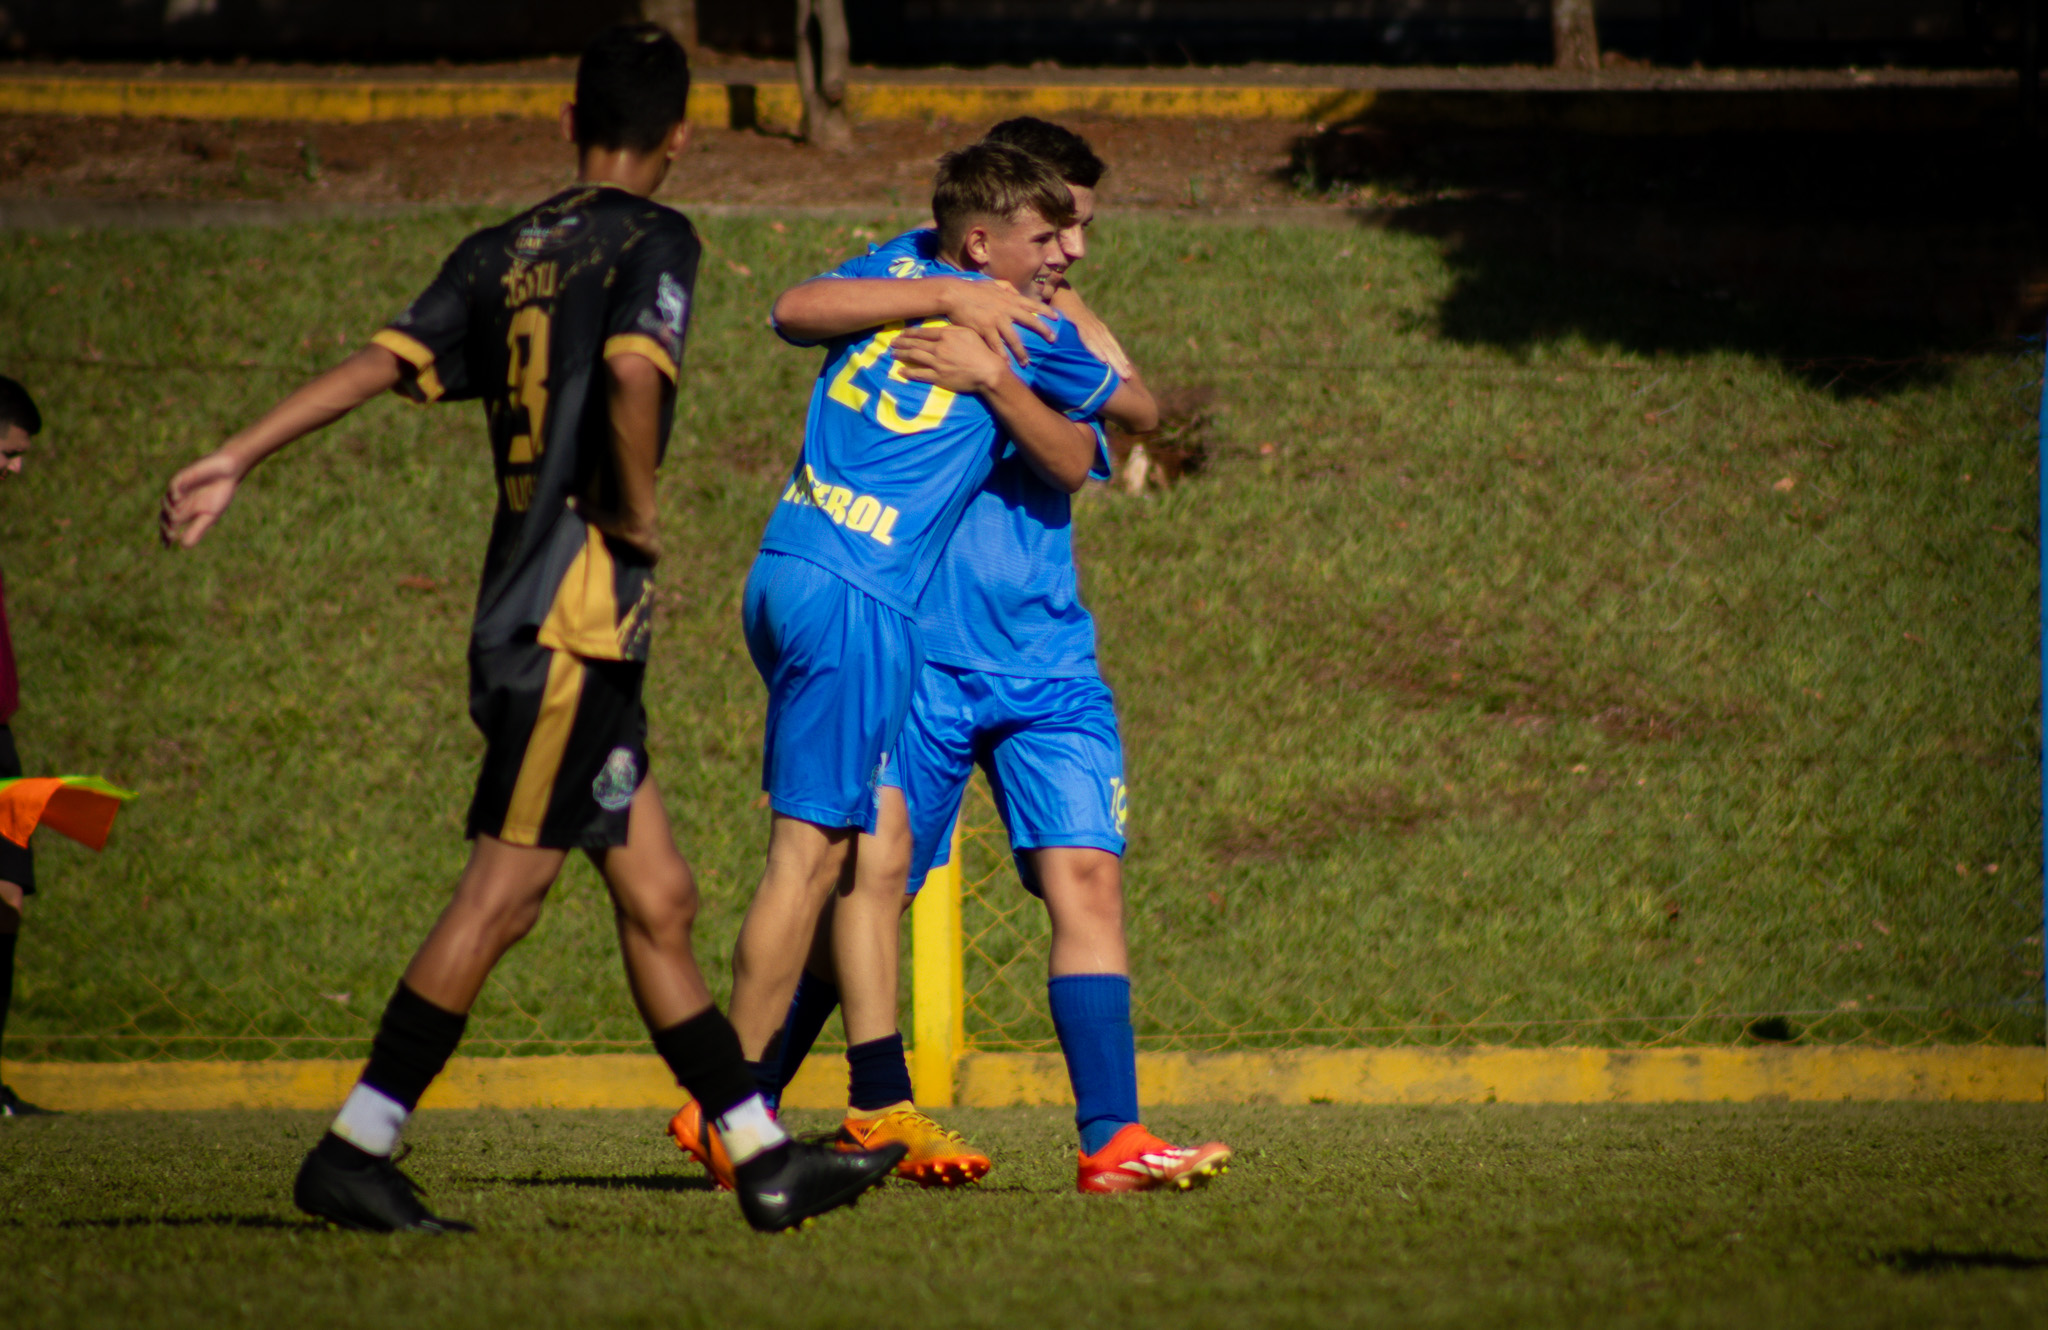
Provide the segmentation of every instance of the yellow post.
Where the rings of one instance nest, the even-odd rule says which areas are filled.
[[[964,965],[961,929],[962,849],[959,822],[955,819],[949,863],[930,872],[913,908],[913,1042],[911,1061],[913,1087],[917,1102],[928,1107],[948,1107],[954,1104],[956,1066],[964,1044]]]

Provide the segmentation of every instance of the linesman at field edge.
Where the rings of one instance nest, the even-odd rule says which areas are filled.
[[[3,1038],[12,995],[16,946],[26,909],[26,897],[36,892],[32,850],[0,837],[0,1034]],[[33,437],[41,431],[41,415],[26,389],[15,380],[0,375],[0,477],[20,474]],[[24,775],[12,736],[10,721],[19,704],[19,683],[5,611],[4,581],[0,581],[0,781]],[[48,1115],[51,1111],[22,1100],[8,1087],[0,1082],[0,1118]]]

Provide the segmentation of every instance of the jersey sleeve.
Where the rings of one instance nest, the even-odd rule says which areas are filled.
[[[879,246],[871,244],[866,252],[849,258],[836,267],[809,280],[911,278],[925,276],[917,245],[918,232],[912,231]],[[801,338],[791,334],[770,313],[769,323],[772,330],[786,343],[804,349],[826,344],[817,340]]]
[[[649,229],[622,254],[618,278],[608,306],[602,358],[636,353],[651,361],[673,383],[679,375],[702,247],[689,224],[678,217]]]
[[[1048,404],[1074,420],[1087,420],[1097,415],[1122,382],[1119,375],[1084,346],[1077,327],[1069,320],[1054,316],[1055,339],[1049,344],[1027,329],[1023,330],[1030,364],[1015,367],[1020,376]]]
[[[465,346],[470,320],[467,246],[451,255],[433,281],[396,319],[372,337],[372,343],[393,352],[401,362],[401,378],[394,391],[418,403],[464,399],[476,396]]]

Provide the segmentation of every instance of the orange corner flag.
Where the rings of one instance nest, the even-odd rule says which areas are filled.
[[[0,781],[0,837],[25,847],[33,831],[41,824],[97,851],[104,847],[121,803],[137,796],[98,777],[67,776],[50,778],[22,778]]]

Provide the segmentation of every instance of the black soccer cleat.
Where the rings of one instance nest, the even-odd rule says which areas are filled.
[[[737,1188],[743,1214],[751,1226],[761,1232],[783,1232],[831,1210],[854,1203],[862,1193],[886,1180],[908,1149],[897,1143],[872,1151],[845,1151],[823,1144],[791,1140],[785,1162],[775,1174],[751,1186],[742,1180]]]
[[[8,1086],[0,1083],[0,1118],[47,1116],[56,1116],[61,1115],[58,1111],[41,1107],[23,1100]]]
[[[329,1160],[316,1150],[308,1154],[296,1178],[293,1200],[299,1210],[347,1229],[370,1232],[465,1233],[476,1231],[470,1224],[432,1214],[419,1199],[422,1189],[389,1158],[373,1156],[364,1168],[348,1168]]]

